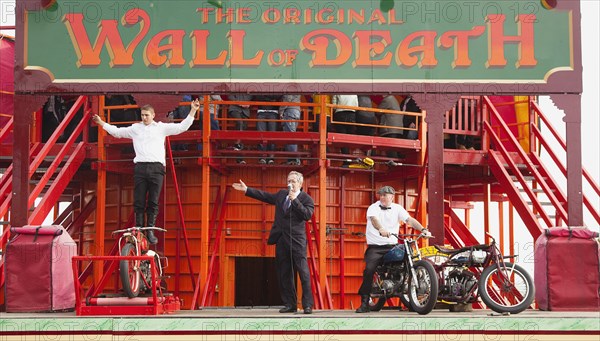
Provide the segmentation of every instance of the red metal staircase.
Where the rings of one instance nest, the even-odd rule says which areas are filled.
[[[29,219],[29,224],[37,225],[41,224],[52,209],[85,159],[86,153],[86,142],[75,142],[88,124],[91,109],[89,105],[87,96],[80,96],[76,101],[56,130],[45,144],[37,144],[32,147],[32,155],[36,155],[29,165],[28,177],[32,182],[34,174],[41,174],[41,178],[37,180],[29,195],[28,203],[29,207],[34,207]],[[0,218],[7,215],[12,199],[12,165],[10,165],[0,181]],[[74,129],[69,138],[55,155],[51,154],[56,142],[76,114],[83,107],[83,117]],[[4,249],[9,238],[10,229],[6,227],[0,239],[0,249]],[[4,264],[0,259],[0,273],[4,274]],[[4,283],[4,277],[0,275],[0,288]],[[41,196],[40,202],[34,208],[35,200]],[[46,166],[44,172],[40,171],[42,165]],[[2,129],[3,137],[6,130]]]
[[[488,155],[489,167],[535,240],[545,228],[569,223],[567,212],[567,198],[538,155],[535,150],[527,152],[520,145],[488,97],[483,97],[483,108],[487,113],[487,117],[492,119],[484,120],[483,124],[485,133],[489,136],[491,145]],[[529,124],[534,137],[544,146],[549,145],[532,119]],[[600,223],[600,216],[591,204],[586,205],[593,217]],[[546,122],[548,121],[532,100],[531,105],[534,109],[536,115]],[[560,168],[566,176],[566,169],[558,162]],[[508,140],[500,140],[501,135],[508,136]],[[598,194],[597,185],[591,181],[592,185]],[[490,121],[499,122],[493,127]],[[558,161],[555,155],[551,158],[556,162]],[[586,196],[583,202],[590,203]],[[553,149],[546,147],[551,154]],[[516,152],[509,152],[509,150],[516,150]]]

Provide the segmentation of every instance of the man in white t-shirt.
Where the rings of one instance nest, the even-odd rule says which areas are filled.
[[[368,246],[364,254],[365,268],[363,274],[363,282],[358,292],[361,297],[361,306],[355,311],[358,313],[365,313],[370,311],[369,303],[372,283],[374,274],[379,263],[385,254],[398,243],[398,239],[390,234],[399,234],[400,222],[404,222],[427,236],[431,236],[428,230],[421,225],[416,219],[412,218],[409,214],[401,205],[394,203],[395,191],[393,187],[389,186],[383,186],[378,190],[379,200],[370,206],[367,211],[366,240]]]

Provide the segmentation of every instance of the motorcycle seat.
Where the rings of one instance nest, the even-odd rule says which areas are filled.
[[[437,250],[442,253],[444,253],[450,256],[456,254],[466,251],[475,250],[482,250],[486,251],[489,247],[489,245],[483,244],[478,244],[480,245],[475,245],[463,247],[464,248],[454,249],[445,248],[443,247],[438,245],[434,245]]]

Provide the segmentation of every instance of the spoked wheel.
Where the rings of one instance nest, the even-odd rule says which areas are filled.
[[[403,294],[401,295],[400,296],[400,300],[401,302],[404,306],[409,311],[413,312],[414,311],[411,306],[410,303],[410,299],[408,295],[409,294]]]
[[[378,295],[376,296],[371,296],[369,301],[369,305],[370,311],[380,311],[386,303],[387,299],[385,296]],[[373,275],[373,279],[372,288],[373,292],[379,292],[381,291],[382,281],[377,272]]]
[[[140,289],[140,260],[121,260],[120,263],[120,277],[123,289],[125,293],[129,298],[133,298],[138,296]],[[125,243],[121,251],[121,256],[136,256],[136,250],[133,244],[129,243]]]
[[[492,265],[483,270],[481,277],[478,284],[478,291],[483,301],[488,307],[496,312],[502,313],[507,312],[514,314],[521,312],[529,307],[533,301],[535,292],[532,280],[530,276],[521,266],[510,263],[505,263],[500,266]]]
[[[427,314],[432,311],[436,303],[438,294],[438,281],[435,270],[432,264],[424,260],[420,260],[414,263],[414,269],[416,274],[417,286],[414,285],[412,278],[409,278],[409,292],[410,308],[420,314]]]

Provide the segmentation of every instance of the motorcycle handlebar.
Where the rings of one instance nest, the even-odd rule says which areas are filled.
[[[433,236],[425,236],[422,234],[400,234],[393,233],[389,234],[397,238],[412,237],[423,238],[436,238]]]
[[[112,234],[114,234],[128,232],[139,230],[142,231],[151,230],[155,230],[165,232],[167,232],[167,230],[159,227],[131,227],[129,228],[118,230],[113,231]]]

